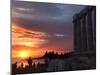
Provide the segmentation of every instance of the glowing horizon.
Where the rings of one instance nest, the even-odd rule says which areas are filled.
[[[12,44],[12,62],[15,58],[17,60],[19,59],[17,58],[22,59],[26,58],[30,56],[33,58],[44,56],[42,55],[47,51],[52,51],[60,53],[65,53],[73,51],[73,22],[72,24],[73,15],[78,12],[84,8],[84,6],[71,5],[55,4],[50,4],[35,2],[25,2],[13,1],[12,10]]]
[[[45,34],[47,33],[36,31],[32,31],[19,26],[17,24],[13,23],[12,26],[12,58],[28,58],[29,56],[35,58],[35,57],[39,57],[43,55],[46,51],[48,48],[45,50],[42,49],[38,46],[42,46],[41,45],[46,43],[49,41],[43,38],[49,37],[49,35]],[[50,48],[54,50],[57,48]],[[23,51],[24,54],[22,54]],[[58,35],[57,33],[56,35]],[[19,56],[18,54],[19,52]],[[27,52],[29,53],[26,53]]]

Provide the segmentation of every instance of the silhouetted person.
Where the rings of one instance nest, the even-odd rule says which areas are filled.
[[[32,67],[32,58],[30,56],[29,59],[27,61],[30,68]]]
[[[36,67],[34,62],[32,66],[33,66],[34,69]]]
[[[21,66],[22,70],[24,65],[22,61]]]

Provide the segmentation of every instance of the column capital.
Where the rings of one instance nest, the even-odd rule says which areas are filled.
[[[73,22],[74,22],[80,19],[79,14],[75,14],[73,17]]]
[[[92,6],[88,6],[86,9],[87,13],[91,12],[92,11],[94,7]]]

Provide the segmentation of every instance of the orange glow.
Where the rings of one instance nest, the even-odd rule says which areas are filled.
[[[26,59],[31,56],[32,56],[32,53],[30,51],[26,50],[22,50],[18,52],[17,57],[21,58],[22,59]]]
[[[16,25],[18,24],[13,23],[12,28],[12,45],[22,45],[35,47],[39,47],[39,45],[44,43],[48,41],[44,39],[40,39],[47,36],[46,35],[44,32],[34,31],[29,30],[19,26]]]
[[[13,50],[12,53],[12,57],[13,59],[17,59],[17,57],[20,61],[20,59],[25,60],[23,59],[28,59],[29,57],[36,58],[43,56],[45,52],[45,50],[37,50],[39,49],[35,50],[34,50],[26,48],[27,49],[23,48],[25,49],[20,48],[16,50]],[[14,62],[14,61],[13,60],[13,62]]]
[[[43,38],[47,36],[46,33],[43,32],[30,30],[26,28],[18,26],[18,24],[16,23],[12,23],[12,58],[16,59],[14,58],[23,59],[28,59],[26,58],[30,57],[34,58],[42,56],[44,53],[44,51],[42,50],[38,50],[41,48],[39,48],[41,44],[43,44],[49,41]]]

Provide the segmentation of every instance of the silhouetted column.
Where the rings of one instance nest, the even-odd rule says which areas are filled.
[[[88,50],[87,49],[87,37],[86,24],[86,13],[83,13],[81,16],[81,30],[82,42],[82,51]]]
[[[78,22],[77,19],[74,18],[73,22],[74,26],[74,50],[76,51],[78,49],[77,44],[78,44],[77,39],[77,26]],[[76,17],[75,15],[74,17]]]
[[[81,43],[82,45],[81,40],[81,22],[79,17],[80,16],[76,14],[74,17],[74,22],[73,20],[74,26],[74,45],[76,52],[80,52],[81,50]]]
[[[93,32],[94,32],[93,37],[94,49],[95,51],[96,49],[96,7],[94,5],[93,10],[94,11],[93,16],[94,23]]]
[[[89,50],[93,50],[93,30],[92,17],[92,12],[91,14],[92,10],[90,7],[87,12],[88,12],[87,15],[87,34],[88,38],[87,36],[88,42],[88,48]]]

